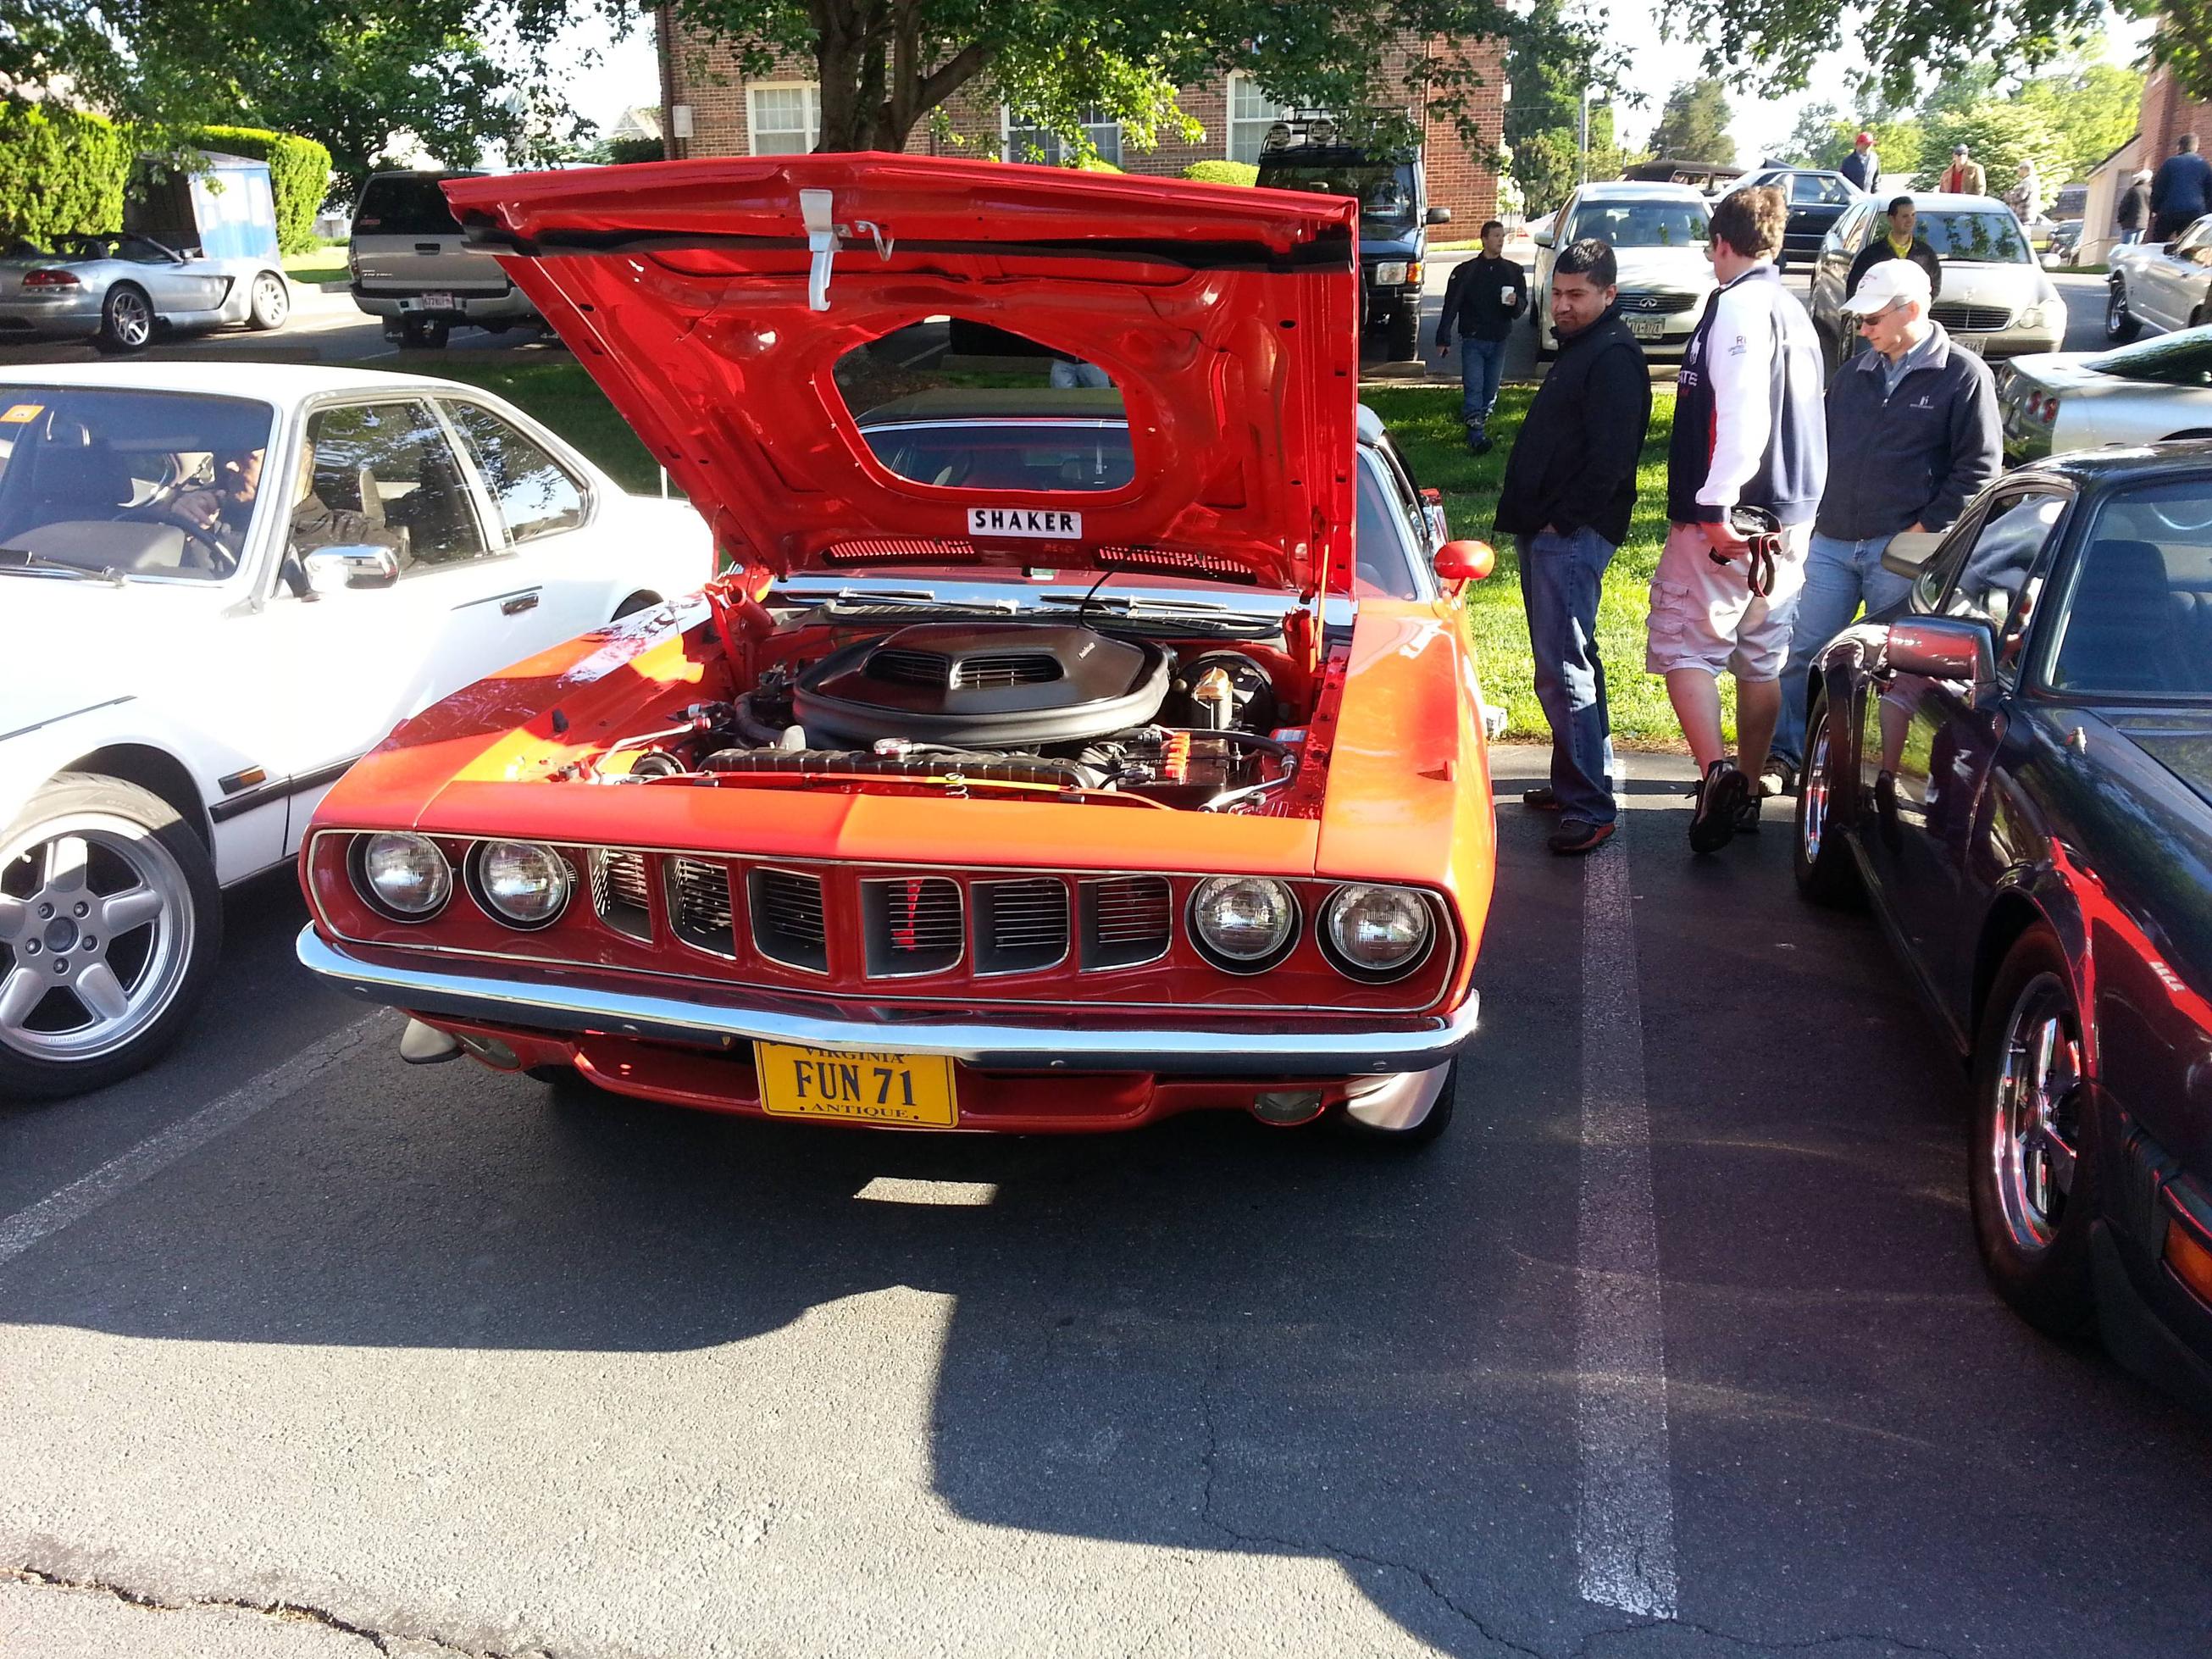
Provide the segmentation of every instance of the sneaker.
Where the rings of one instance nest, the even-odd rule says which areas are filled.
[[[1698,789],[1696,807],[1687,834],[1693,852],[1712,853],[1725,846],[1736,832],[1738,817],[1746,801],[1752,797],[1752,783],[1726,758],[1715,762],[1708,769]]]
[[[1558,830],[1547,838],[1547,846],[1553,854],[1564,856],[1586,855],[1611,838],[1617,827],[1612,823],[1595,823],[1577,819],[1565,819]]]
[[[1795,795],[1797,792],[1800,769],[1788,759],[1770,757],[1759,776],[1759,793],[1765,798]]]
[[[1563,809],[1553,788],[1547,785],[1530,788],[1522,793],[1521,799],[1524,807],[1538,811],[1558,812]]]
[[[1739,835],[1757,835],[1760,830],[1760,815],[1763,800],[1759,792],[1756,788],[1747,791],[1747,798],[1735,816],[1735,832]]]
[[[1495,447],[1493,441],[1485,435],[1475,438],[1470,441],[1469,447],[1471,454],[1480,457],[1492,452]]]

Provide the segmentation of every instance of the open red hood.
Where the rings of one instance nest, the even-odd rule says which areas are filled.
[[[473,237],[502,249],[501,261],[712,523],[726,552],[777,571],[915,561],[1078,568],[1094,553],[1110,563],[1131,551],[1300,592],[1350,584],[1359,300],[1353,200],[1018,165],[866,154],[723,159],[448,181],[445,190]],[[902,479],[878,463],[834,385],[832,369],[845,352],[906,325],[945,313],[998,325],[1097,363],[1122,390],[1131,428],[1134,482],[1114,491],[1040,492],[943,488]],[[981,524],[1019,526],[1021,538],[974,532],[977,509],[1024,509],[1019,520],[983,514]]]

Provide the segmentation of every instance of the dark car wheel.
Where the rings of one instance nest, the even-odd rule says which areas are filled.
[[[1389,320],[1387,329],[1386,340],[1388,356],[1390,361],[1408,361],[1419,356],[1419,313],[1417,302],[1401,304]]]
[[[2095,1316],[2089,1238],[2096,1212],[2095,1135],[2082,1050],[2081,1024],[2059,945],[2051,931],[2039,924],[2023,934],[2006,957],[1988,1001],[1975,1051],[1975,1102],[1970,1146],[1970,1198],[1977,1239],[1987,1273],[2001,1296],[2029,1322],[2054,1335],[2077,1339],[2092,1334]]]
[[[0,1097],[57,1098],[104,1086],[142,1069],[178,1037],[213,971],[220,948],[222,906],[206,846],[167,802],[136,785],[91,774],[62,774],[41,788],[0,837]]]
[[[149,343],[155,328],[155,315],[149,299],[143,290],[129,283],[118,283],[111,288],[102,305],[100,330],[94,340],[96,349],[107,353],[131,353],[143,349]]]
[[[1839,763],[1848,757],[1838,749],[1830,717],[1829,702],[1825,689],[1813,702],[1808,715],[1805,763],[1796,799],[1794,873],[1800,894],[1814,902],[1835,907],[1855,902],[1862,896],[1862,886],[1839,823],[1838,809],[1847,805]]]
[[[2135,339],[2142,325],[2128,308],[2124,286],[2116,281],[2109,285],[2104,330],[2109,341],[2123,343]]]

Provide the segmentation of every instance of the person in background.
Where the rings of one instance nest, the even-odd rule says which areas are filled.
[[[1872,349],[1835,374],[1824,400],[1829,470],[1811,536],[1805,578],[1783,678],[1783,714],[1773,747],[1775,763],[1761,778],[1763,793],[1790,792],[1807,750],[1807,673],[1813,656],[1864,607],[1870,617],[1903,605],[1912,580],[1885,570],[1880,559],[1891,538],[1900,532],[1948,530],[1974,496],[2002,471],[2001,418],[1992,373],[1980,356],[1954,347],[1942,326],[1929,316],[1932,296],[1925,274],[1917,264],[1899,260],[1881,263],[1868,274],[1850,307],[1860,333]]]
[[[2150,222],[2149,188],[2154,175],[2147,169],[2137,172],[2126,189],[2122,191],[2116,210],[2115,220],[2119,234],[2117,240],[2121,246],[2132,245],[2142,241]]]
[[[1476,456],[1489,453],[1493,446],[1486,435],[1486,422],[1498,398],[1507,343],[1513,323],[1527,309],[1527,283],[1519,264],[1503,258],[1504,227],[1494,218],[1481,227],[1481,252],[1456,266],[1448,283],[1434,341],[1438,356],[1448,355],[1455,325],[1460,333],[1463,419],[1468,448]]]
[[[1679,376],[1668,466],[1668,536],[1651,585],[1646,669],[1666,678],[1669,698],[1699,769],[1697,803],[1688,830],[1692,851],[1710,854],[1758,826],[1759,799],[1752,780],[1762,774],[1782,708],[1778,681],[1787,656],[1810,531],[1827,475],[1821,347],[1803,303],[1784,287],[1772,260],[1782,246],[1788,208],[1780,191],[1763,186],[1731,193],[1712,210],[1709,250],[1719,285],[1687,343]],[[1729,671],[1736,679],[1739,758],[1725,754],[1718,677]],[[1779,528],[1771,555],[1763,556],[1737,522],[1742,509]]]
[[[1941,294],[1941,261],[1917,225],[1917,210],[1910,195],[1894,197],[1887,208],[1887,227],[1854,260],[1845,280],[1844,300],[1848,302],[1869,270],[1887,259],[1910,259],[1928,274],[1931,294]]]
[[[2183,134],[2177,141],[2175,153],[2160,164],[2151,185],[2149,204],[2153,221],[2151,240],[2161,242],[2177,238],[2197,218],[2212,210],[2212,166],[2198,151],[2198,138],[2193,132]]]
[[[2015,183],[2004,198],[2020,220],[2024,228],[2032,229],[2034,221],[2041,216],[2043,205],[2042,186],[2037,168],[2032,161],[2023,161],[2017,165]]]
[[[1609,713],[1595,631],[1604,571],[1629,531],[1650,405],[1650,374],[1641,348],[1618,313],[1616,254],[1601,239],[1582,239],[1559,251],[1552,274],[1549,306],[1559,349],[1514,440],[1497,509],[1496,530],[1516,537],[1534,661],[1534,689],[1553,735],[1549,785],[1523,793],[1524,805],[1561,816],[1547,843],[1555,854],[1591,853],[1613,834],[1618,807],[1612,790]]]
[[[1944,191],[1956,194],[1984,195],[1987,191],[1985,171],[1980,163],[1972,159],[1967,143],[1961,142],[1953,145],[1951,163],[1943,174],[1942,187]]]
[[[1840,163],[1838,171],[1860,191],[1871,195],[1876,191],[1881,177],[1880,158],[1870,133],[1862,131],[1856,135],[1852,153]]]
[[[1048,380],[1051,387],[1061,389],[1112,389],[1114,383],[1105,370],[1085,360],[1054,351],[1050,361]]]

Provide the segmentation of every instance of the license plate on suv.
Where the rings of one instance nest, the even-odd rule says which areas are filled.
[[[453,294],[448,292],[431,292],[412,298],[403,298],[398,301],[401,311],[440,312],[450,313],[458,309]]]
[[[958,1123],[951,1060],[945,1057],[889,1052],[842,1052],[761,1041],[754,1044],[762,1109],[769,1115],[869,1122],[895,1126],[951,1128]]]
[[[1665,335],[1665,323],[1661,318],[1632,316],[1627,319],[1632,337],[1644,341],[1656,341],[1663,339]]]

